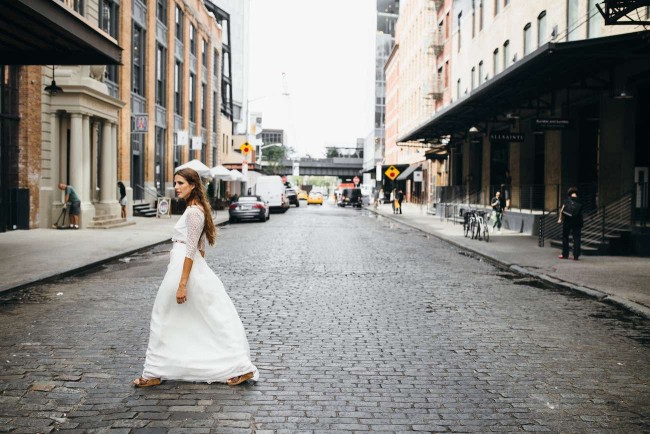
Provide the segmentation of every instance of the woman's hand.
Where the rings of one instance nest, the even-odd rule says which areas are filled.
[[[187,301],[187,289],[185,284],[179,284],[179,286],[177,290],[176,299],[178,304],[182,304]]]

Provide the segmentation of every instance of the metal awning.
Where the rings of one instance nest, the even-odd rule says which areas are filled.
[[[396,179],[398,181],[405,180],[411,176],[414,171],[421,167],[421,166],[423,162],[419,162],[412,164],[403,171],[400,174]]]
[[[559,43],[547,43],[472,91],[469,95],[446,107],[418,126],[398,139],[399,142],[415,141],[420,139],[429,140],[456,133],[465,132],[476,123],[493,119],[497,116],[518,107],[522,104],[551,91],[564,88],[583,79],[604,71],[608,71],[621,62],[641,59],[650,60],[650,30],[622,35]]]
[[[106,65],[121,64],[121,49],[115,40],[95,27],[87,20],[58,1],[50,0],[0,0],[0,64],[7,65],[94,65]]]

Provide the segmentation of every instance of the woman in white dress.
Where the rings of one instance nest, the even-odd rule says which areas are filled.
[[[175,173],[174,183],[177,196],[186,201],[188,207],[174,227],[173,246],[167,271],[158,291],[152,311],[149,342],[142,376],[132,382],[137,387],[157,386],[163,380],[172,380],[206,382],[224,382],[230,385],[237,385],[249,380],[257,380],[259,376],[257,369],[250,361],[250,351],[244,328],[236,310],[219,279],[209,267],[204,259],[206,238],[210,245],[215,245],[216,231],[199,176],[193,169],[181,169]]]

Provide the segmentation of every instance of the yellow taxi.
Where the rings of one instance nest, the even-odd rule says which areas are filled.
[[[323,197],[322,193],[318,192],[312,192],[314,193],[310,193],[307,199],[307,203],[308,205],[313,204],[318,204],[322,206],[323,202]]]
[[[301,200],[308,200],[308,194],[307,192],[303,190],[299,190],[298,193],[298,199]]]

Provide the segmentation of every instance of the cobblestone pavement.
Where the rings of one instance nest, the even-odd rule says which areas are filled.
[[[134,389],[129,382],[140,374],[147,343],[150,313],[156,291],[166,269],[168,244],[105,266],[100,270],[5,296],[0,311],[0,431],[21,433],[70,432],[152,433],[391,432],[641,432],[650,430],[650,323],[608,305],[542,285],[498,269],[432,237],[360,211],[327,206],[293,208],[284,215],[272,215],[269,222],[230,225],[221,229],[216,248],[208,252],[208,261],[223,279],[247,329],[253,358],[261,373],[260,382],[230,389],[227,385],[166,382],[156,388]]]

